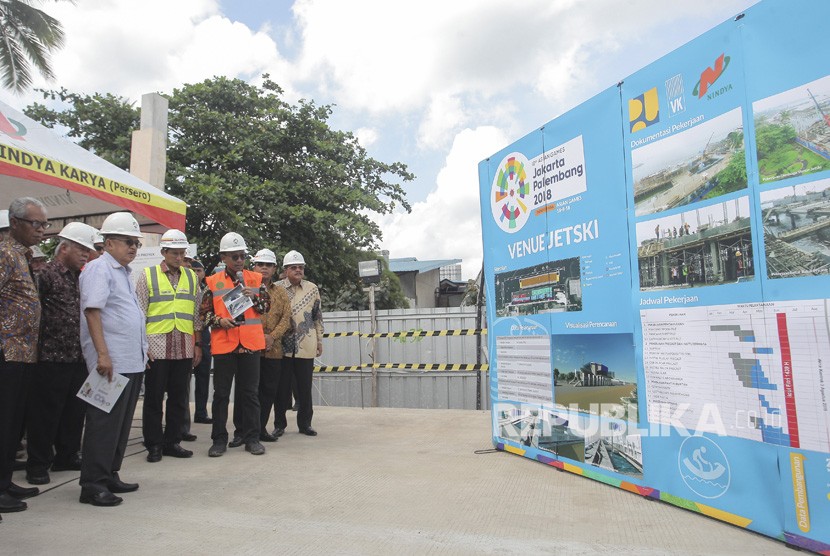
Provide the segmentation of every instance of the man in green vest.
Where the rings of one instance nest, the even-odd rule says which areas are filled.
[[[163,260],[161,264],[146,268],[137,280],[136,291],[139,303],[146,316],[146,330],[149,343],[148,355],[150,360],[149,367],[145,374],[145,390],[142,427],[148,462],[159,462],[164,455],[180,458],[189,458],[194,453],[181,447],[182,434],[188,407],[189,376],[192,368],[201,358],[200,336],[202,325],[199,316],[201,296],[197,275],[183,264],[189,243],[183,231],[172,229],[162,235],[160,243]],[[167,396],[166,407],[163,412],[165,392]],[[165,415],[165,427],[161,425]]]

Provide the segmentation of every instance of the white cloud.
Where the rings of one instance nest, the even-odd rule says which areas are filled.
[[[135,100],[147,92],[171,92],[173,88],[220,75],[252,79],[267,71],[282,84],[290,84],[291,67],[279,54],[276,44],[266,32],[254,32],[244,25],[232,22],[221,14],[217,0],[144,0],[140,2],[112,0],[87,0],[75,3],[58,3],[42,6],[45,11],[62,22],[66,37],[65,47],[54,54],[52,64],[56,74],[56,80],[50,83],[37,76],[34,86],[44,88],[66,87],[70,91],[86,93],[109,92]],[[30,93],[10,102],[21,107],[38,98],[38,94]]]
[[[466,117],[460,98],[453,95],[436,95],[432,97],[431,103],[424,118],[421,122],[418,133],[418,144],[424,148],[440,148],[449,144],[448,138],[452,137],[452,133],[466,121]]]
[[[455,137],[444,166],[438,174],[436,188],[424,201],[413,204],[411,213],[397,213],[376,218],[384,231],[382,249],[389,249],[391,258],[397,258],[414,256],[421,260],[462,258],[463,278],[474,278],[481,268],[482,260],[482,245],[480,215],[478,163],[504,145],[506,141],[505,133],[494,127],[481,127],[474,129],[465,129]]]
[[[371,128],[361,127],[354,131],[353,133],[362,147],[367,149],[378,141],[379,137],[378,130]]]

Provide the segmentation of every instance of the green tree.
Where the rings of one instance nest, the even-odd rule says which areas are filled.
[[[386,164],[369,157],[351,133],[333,130],[327,123],[333,109],[327,105],[318,106],[312,101],[302,101],[293,106],[281,100],[281,88],[266,76],[262,87],[255,87],[240,80],[218,77],[174,90],[170,100],[170,138],[167,190],[189,203],[187,233],[201,240],[200,250],[215,259],[220,237],[228,231],[240,231],[254,248],[269,247],[280,253],[294,248],[306,256],[308,278],[318,282],[326,295],[335,295],[345,283],[355,279],[359,251],[373,249],[382,232],[366,213],[389,213],[400,203],[406,210],[410,208],[400,183],[414,178],[401,163]]]
[[[795,139],[796,135],[795,129],[790,125],[781,125],[766,123],[758,123],[756,126],[756,139],[758,160],[765,159],[774,157],[777,152],[786,149],[791,142]]]
[[[3,86],[18,93],[25,91],[31,85],[33,67],[49,80],[54,78],[49,58],[51,52],[63,46],[64,36],[61,24],[54,18],[32,6],[35,0],[0,0],[0,64]]]
[[[739,190],[747,187],[747,175],[746,168],[745,151],[742,149],[733,153],[727,166],[718,176],[720,185],[728,192]]]
[[[410,210],[401,184],[414,178],[403,163],[384,163],[370,157],[351,133],[332,129],[328,122],[333,108],[306,100],[293,105],[283,101],[281,88],[267,77],[260,88],[236,79],[218,77],[175,89],[169,97],[169,133],[166,190],[188,203],[186,232],[191,241],[198,242],[202,258],[209,269],[217,263],[219,238],[229,231],[241,232],[251,250],[270,248],[280,255],[293,248],[302,252],[307,262],[307,277],[320,285],[325,297],[336,298],[342,287],[357,280],[357,260],[376,247],[382,231],[369,217],[369,213],[389,213],[398,206]],[[125,169],[128,165],[130,136],[138,124],[138,110],[127,100],[107,94],[79,95],[62,90],[44,93],[67,103],[68,109],[58,112],[37,104],[29,107],[26,113],[50,126],[60,124],[83,145]]]
[[[409,307],[409,303],[403,292],[397,275],[390,271],[386,259],[380,258],[382,266],[382,272],[380,281],[375,287],[375,305],[377,310],[383,310]],[[324,310],[331,311],[369,310],[368,292],[363,291],[364,286],[358,277],[343,284],[334,297],[323,299]],[[378,259],[372,253],[363,253],[359,261]],[[353,266],[357,267],[357,260]]]

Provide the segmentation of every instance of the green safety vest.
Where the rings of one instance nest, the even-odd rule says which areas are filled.
[[[197,278],[195,272],[185,267],[180,267],[180,278],[175,292],[165,273],[160,271],[160,265],[145,268],[149,296],[146,323],[146,334],[165,334],[171,332],[174,328],[186,334],[194,334],[194,317],[196,296]]]

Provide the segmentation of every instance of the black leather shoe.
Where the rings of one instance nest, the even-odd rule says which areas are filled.
[[[136,491],[139,487],[139,483],[126,483],[121,480],[116,471],[111,479],[108,484],[108,488],[111,493],[127,493]]]
[[[27,509],[27,504],[7,493],[0,494],[0,513],[5,513],[23,511]]]
[[[38,485],[44,485],[50,483],[50,477],[47,471],[28,472],[27,470],[26,476],[26,480],[29,484]]]
[[[13,497],[19,500],[21,500],[35,496],[39,494],[39,489],[35,487],[28,488],[24,487],[11,483],[9,487],[6,492]]]
[[[309,436],[316,436],[317,432],[312,428],[308,427],[299,431],[302,434]]]
[[[213,419],[209,417],[197,417],[193,419],[194,424],[195,423],[206,424],[211,424],[213,423]]]
[[[226,452],[227,448],[226,444],[223,442],[215,442],[211,447],[208,452],[209,457],[220,457]]]
[[[83,488],[79,499],[79,503],[90,504],[94,506],[105,507],[110,507],[119,505],[124,500],[120,497],[116,496],[108,490],[98,491],[84,491]]]
[[[68,462],[54,462],[51,467],[52,472],[69,471],[81,471],[81,458],[76,457]]]
[[[147,452],[146,460],[151,463],[159,462],[162,458],[162,450],[161,446],[155,445],[157,446],[152,446],[147,448]]]
[[[263,445],[259,442],[255,441],[250,442],[246,443],[245,450],[254,455],[261,455],[265,454],[265,449]]]
[[[281,428],[275,428],[272,434],[274,437],[278,438],[284,435],[285,429]]]
[[[277,441],[277,437],[267,432],[261,432],[259,437],[260,441],[265,442],[275,442]]]
[[[197,435],[196,435],[189,433],[183,433],[182,436],[182,441],[192,442],[197,440]]]
[[[165,456],[169,456],[179,458],[188,458],[192,457],[193,453],[192,451],[183,448],[177,443],[175,444],[169,444],[164,446],[162,452]]]
[[[241,446],[244,442],[243,443],[243,438],[240,436],[234,436],[232,440],[228,443],[228,447],[231,448],[235,448]]]

